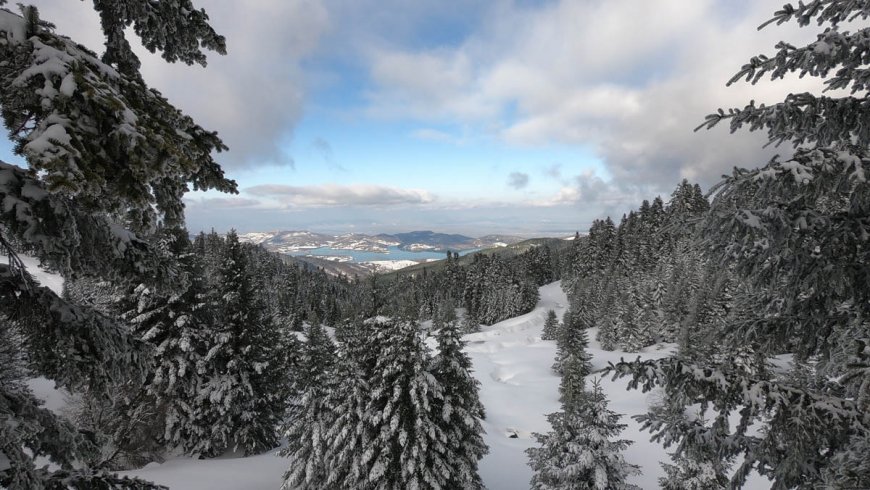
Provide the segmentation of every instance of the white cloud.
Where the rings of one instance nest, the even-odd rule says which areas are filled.
[[[313,52],[330,25],[329,13],[320,0],[260,0],[242,4],[220,0],[195,0],[196,7],[205,9],[215,30],[226,37],[228,54],[224,56],[208,52],[208,65],[205,69],[197,65],[171,64],[139,47],[137,53],[142,61],[142,72],[145,80],[205,128],[218,132],[231,151],[216,157],[224,166],[233,167],[267,164],[292,164],[292,159],[281,151],[282,140],[288,137],[301,116],[305,98],[305,79],[299,64]],[[56,24],[59,32],[101,53],[103,41],[98,18],[89,2],[69,2],[65,0],[44,0],[38,4],[43,18]],[[127,35],[133,45],[138,47],[138,37],[129,29]]]
[[[434,201],[435,197],[427,191],[416,189],[404,189],[375,185],[362,184],[344,185],[330,184],[307,186],[296,186],[272,184],[255,186],[245,189],[246,193],[253,195],[275,199],[283,205],[295,207],[344,206],[389,206],[426,204]]]
[[[737,8],[727,0],[661,0],[653,3],[643,0],[560,0],[540,6],[522,7],[507,2],[495,2],[486,25],[457,46],[415,50],[387,47],[368,48],[372,80],[376,87],[370,100],[372,113],[424,121],[443,120],[465,124],[508,143],[523,145],[573,144],[592,147],[604,161],[608,171],[621,187],[648,187],[666,192],[683,177],[711,184],[733,166],[754,166],[767,160],[773,150],[762,150],[763,134],[729,134],[725,128],[694,134],[691,130],[719,107],[742,106],[752,99],[776,102],[789,92],[818,88],[818,83],[810,79],[725,87],[725,83],[753,54],[770,53],[781,38],[797,42],[814,38],[814,29],[787,25],[756,31],[756,27],[780,8],[779,0],[743,1]]]
[[[254,199],[235,197],[219,198],[186,198],[185,202],[187,206],[199,208],[207,208],[211,209],[222,208],[247,208],[256,207],[262,205],[261,201]]]
[[[582,206],[586,208],[600,209],[604,215],[615,215],[637,206],[643,199],[648,198],[653,191],[648,186],[624,185],[612,180],[607,182],[590,170],[563,182],[562,187],[551,197],[541,200],[531,201],[530,205],[542,207],[549,207],[567,205]]]

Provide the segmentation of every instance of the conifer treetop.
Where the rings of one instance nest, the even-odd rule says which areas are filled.
[[[135,231],[153,229],[159,220],[171,225],[183,223],[183,194],[191,187],[196,190],[215,189],[226,192],[236,192],[236,183],[227,179],[211,154],[228,149],[214,133],[204,129],[170,103],[156,90],[149,89],[138,74],[125,71],[117,62],[106,62],[72,40],[54,33],[51,25],[42,21],[36,7],[22,7],[21,15],[0,8],[0,57],[8,61],[0,67],[0,105],[4,124],[16,153],[25,157],[30,171],[42,181],[39,191],[77,199],[77,205],[87,212],[107,212]],[[198,55],[188,49],[170,48],[176,44],[154,39],[163,45],[168,56],[180,59],[195,59]],[[158,2],[98,2],[102,5],[111,3],[123,11],[123,4],[159,4]],[[179,2],[159,2],[161,6]]]
[[[728,86],[742,79],[754,84],[767,75],[773,80],[782,78],[789,73],[797,73],[802,77],[807,75],[823,79],[826,86],[825,92],[838,89],[849,89],[852,95],[839,98],[808,93],[789,94],[784,101],[769,106],[752,101],[743,108],[719,109],[717,113],[706,116],[706,121],[695,129],[710,128],[729,118],[732,133],[745,126],[752,131],[766,129],[770,143],[780,144],[789,140],[794,146],[815,145],[826,147],[832,145],[856,145],[862,147],[870,146],[870,128],[863,115],[867,100],[867,91],[870,87],[870,71],[867,66],[867,56],[870,51],[870,27],[859,28],[853,32],[841,30],[842,24],[858,19],[865,20],[870,14],[870,2],[863,0],[816,0],[806,3],[800,2],[797,7],[787,4],[759,28],[763,28],[773,23],[780,24],[794,20],[801,26],[808,26],[814,18],[819,26],[830,25],[812,42],[800,48],[782,40],[774,47],[777,51],[772,57],[762,54],[752,58],[728,82]]]

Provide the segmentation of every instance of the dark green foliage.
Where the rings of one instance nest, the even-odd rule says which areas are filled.
[[[775,57],[755,56],[729,83],[745,78],[754,83],[769,73],[773,80],[792,72],[822,78],[829,88],[852,88],[853,97],[791,93],[783,102],[769,106],[750,105],[709,116],[704,126],[711,127],[728,118],[733,129],[767,130],[770,143],[791,142],[796,149],[788,158],[775,158],[760,169],[737,169],[714,189],[715,197],[703,227],[702,247],[722,270],[734,271],[740,286],[733,291],[735,309],[715,322],[724,326],[716,340],[727,346],[731,356],[739,356],[738,346],[753,341],[761,352],[794,351],[798,363],[811,360],[819,374],[810,383],[799,378],[765,377],[764,367],[757,373],[701,360],[678,367],[661,362],[657,376],[632,371],[635,381],[649,382],[655,376],[667,387],[689,392],[720,411],[741,409],[742,422],[729,433],[722,418],[723,435],[712,439],[725,445],[719,455],[744,453],[744,460],[731,482],[739,486],[751,468],[772,478],[774,489],[828,485],[870,486],[870,471],[857,461],[866,460],[868,424],[866,398],[858,394],[866,384],[866,370],[843,354],[857,348],[860,359],[868,335],[868,237],[870,233],[870,192],[866,177],[870,164],[866,150],[870,141],[862,120],[866,119],[865,44],[868,27],[853,33],[840,30],[845,19],[868,19],[866,2],[819,0],[797,6],[785,5],[768,24],[795,20],[804,27],[814,19],[821,25],[829,25],[816,41],[800,48],[781,42]],[[730,293],[727,283],[696,308],[696,318],[702,322],[717,311],[716,301],[728,306]],[[653,428],[685,444],[695,436],[666,421]],[[746,425],[754,422],[763,425],[762,437],[746,436]]]
[[[205,380],[198,395],[209,401],[209,412],[205,418],[210,422],[210,439],[196,452],[206,455],[217,455],[229,448],[241,448],[248,454],[274,447],[277,443],[277,428],[283,414],[285,400],[283,394],[287,386],[284,369],[280,362],[283,358],[279,334],[271,318],[267,316],[262,299],[256,292],[254,279],[249,268],[251,262],[234,232],[227,235],[217,288],[211,299],[216,316],[208,344],[209,348],[199,368]]]
[[[122,478],[97,470],[80,469],[79,462],[97,459],[99,450],[70,423],[44,408],[24,383],[29,374],[26,369],[20,335],[16,325],[3,319],[0,323],[0,451],[7,462],[0,470],[0,486],[13,490],[56,489],[117,489],[121,488],[147,490],[164,488],[138,479]],[[39,456],[47,457],[61,469],[54,471],[37,467],[33,459]]]
[[[463,294],[464,302],[467,311],[483,324],[491,324],[509,318],[517,316],[532,309],[538,300],[538,290],[534,283],[529,282],[528,276],[517,270],[509,267],[495,256],[489,257],[482,255],[475,255],[474,260],[469,268],[466,278],[465,290]]]
[[[611,367],[615,376],[630,376],[629,387],[647,391],[656,386],[663,386],[666,396],[688,401],[701,400],[701,410],[712,413],[711,423],[675,421],[654,412],[637,418],[654,433],[653,440],[662,442],[666,447],[676,443],[678,456],[687,448],[705,445],[723,461],[743,455],[743,459],[730,483],[738,488],[753,469],[774,480],[774,488],[792,488],[806,481],[820,481],[822,474],[830,464],[830,457],[817,450],[823,446],[829,454],[837,454],[846,448],[851,434],[865,433],[870,425],[870,416],[852,400],[832,396],[832,384],[821,390],[811,390],[776,380],[767,379],[750,363],[735,355],[723,355],[714,364],[699,365],[676,358],[629,363],[622,362]],[[761,437],[747,431],[756,423],[763,423],[766,428]],[[732,427],[729,417],[737,412],[740,416],[739,423]]]
[[[425,269],[411,273],[400,271],[364,281],[355,281],[353,295],[357,296],[356,316],[364,318],[379,315],[427,320],[432,318],[445,307],[465,307],[467,318],[473,318],[480,324],[490,324],[528,312],[537,304],[538,292],[537,287],[559,279],[562,258],[548,243],[531,248],[518,255],[503,257],[497,254],[476,253],[462,266],[458,254],[450,253],[443,267],[432,271]]]
[[[556,340],[560,331],[558,319],[554,310],[549,310],[542,330],[541,339],[544,340]]]
[[[588,344],[588,338],[586,329],[578,327],[574,325],[565,325],[558,331],[556,361],[553,366],[554,372],[564,375],[566,371],[566,365],[571,364],[573,369],[578,370],[582,373],[581,376],[587,376],[591,371],[590,356],[586,351]]]
[[[462,350],[465,344],[460,337],[462,333],[456,321],[447,320],[437,333],[438,353],[432,361],[431,372],[442,388],[443,398],[437,402],[434,410],[437,415],[440,411],[440,420],[436,419],[447,439],[445,459],[448,463],[449,474],[443,488],[482,489],[483,485],[478,474],[477,467],[478,461],[489,451],[482,438],[484,432],[480,422],[485,416],[484,408],[479,399],[478,392],[480,383],[471,376],[471,360]]]
[[[331,441],[325,460],[329,470],[324,486],[341,489],[367,488],[364,482],[367,477],[368,460],[363,458],[367,456],[366,450],[370,447],[372,438],[365,423],[368,398],[371,394],[369,378],[371,371],[367,370],[365,365],[356,363],[349,355],[357,349],[347,345],[342,345],[343,351],[338,361],[337,372],[338,389],[331,392],[327,402],[334,411],[334,422],[327,434],[327,440]]]
[[[625,463],[621,453],[632,443],[626,440],[613,440],[626,426],[617,422],[621,416],[607,409],[607,401],[600,387],[596,383],[590,393],[580,387],[579,394],[563,405],[562,411],[547,415],[553,430],[546,434],[533,434],[541,447],[528,448],[529,463],[535,473],[531,481],[531,488],[538,490],[569,490],[592,489],[599,490],[638,489],[634,485],[626,484],[626,478],[639,473],[637,466]]]
[[[10,41],[0,45],[0,58],[9,61],[0,68],[2,116],[16,152],[26,157],[31,172],[41,172],[39,189],[54,195],[75,199],[76,206],[87,214],[108,213],[136,231],[149,231],[161,220],[166,224],[177,225],[183,222],[182,196],[190,184],[197,189],[215,188],[224,191],[235,191],[235,183],[226,179],[210,154],[227,149],[216,135],[201,128],[159,94],[146,86],[136,70],[105,62],[72,41],[40,26],[36,9],[28,6],[19,21],[10,11],[0,11],[9,25],[21,24],[20,31],[5,34]],[[178,10],[163,13],[163,27],[182,24]],[[108,47],[114,46],[111,37],[119,33],[120,17],[112,20],[111,32],[106,31]],[[174,35],[172,40],[156,46],[178,59]],[[121,8],[120,1],[97,2],[105,8]],[[147,2],[130,2],[143,5]]]
[[[322,354],[304,356],[318,365],[302,363],[315,372],[308,377],[312,380],[293,406],[287,431],[289,446],[283,453],[291,457],[290,467],[285,475],[284,488],[335,488],[339,489],[410,488],[432,489],[451,488],[483,488],[477,473],[477,462],[486,452],[480,422],[484,412],[477,395],[477,382],[469,375],[470,361],[463,353],[460,331],[448,312],[437,316],[439,354],[432,359],[424,345],[417,322],[379,317],[344,326],[345,333],[336,353],[314,347],[328,342],[315,341],[321,334],[311,335],[309,348]],[[323,354],[324,361],[312,361]]]
[[[379,343],[382,347],[370,381],[371,395],[366,406],[364,422],[370,435],[372,458],[367,464],[365,485],[388,488],[442,488],[446,482],[452,462],[446,460],[447,448],[447,436],[438,421],[441,414],[435,411],[443,397],[443,388],[427,369],[426,353],[415,322],[379,324],[376,335],[383,337]]]
[[[572,268],[566,272],[563,286],[569,297],[572,321],[598,328],[598,339],[604,349],[611,350],[618,347],[624,350],[637,351],[658,341],[675,341],[689,313],[688,308],[699,280],[698,247],[694,245],[694,227],[709,207],[698,186],[684,181],[678,185],[667,205],[658,197],[651,202],[644,201],[638,210],[624,215],[618,227],[610,219],[594,221],[588,235],[572,243],[571,260]]]
[[[226,179],[210,154],[225,148],[215,134],[204,130],[143,83],[135,66],[108,55],[103,61],[70,39],[54,34],[52,25],[41,20],[35,7],[21,7],[22,17],[0,7],[4,31],[0,33],[0,105],[4,124],[16,152],[27,160],[27,169],[0,163],[0,196],[6,204],[1,215],[3,252],[10,256],[10,266],[0,266],[0,322],[13,322],[27,363],[37,372],[54,380],[61,386],[103,401],[120,386],[133,395],[148,376],[151,355],[147,347],[109,312],[81,306],[31,282],[15,253],[24,250],[69,279],[88,276],[121,284],[168,285],[179,279],[172,258],[144,238],[160,223],[174,227],[183,225],[183,194],[189,187],[234,191],[235,183]],[[17,381],[0,385],[2,428],[2,457],[11,462],[0,471],[0,485],[9,488],[157,488],[139,480],[120,478],[72,465],[103,460],[100,450],[46,410]],[[116,40],[121,25],[160,18],[160,26],[141,24],[134,29],[152,49],[160,49],[168,60],[202,60],[201,47],[223,50],[223,41],[207,26],[205,14],[184,2],[162,2],[159,8],[147,2],[126,2],[130,17],[117,16],[111,29],[104,23],[109,51],[119,52]],[[60,467],[57,471],[34,468],[34,456],[46,456]],[[190,21],[195,28],[177,36],[161,35]],[[98,10],[119,7],[121,2],[98,3]],[[160,15],[139,15],[144,11],[162,8]],[[176,6],[189,7],[187,14]]]
[[[188,64],[196,63],[206,66],[206,57],[201,48],[203,48],[226,54],[225,39],[214,31],[208,23],[208,16],[204,10],[197,10],[190,0],[172,0],[155,3],[142,0],[94,0],[94,8],[99,13],[103,30],[106,34],[106,51],[102,58],[105,63],[118,67],[119,71],[128,75],[138,75],[140,63],[125,36],[125,29],[131,26],[141,41],[143,46],[152,52],[159,51],[164,59],[170,62],[181,61]]]
[[[293,401],[287,413],[287,422],[283,431],[288,444],[279,454],[290,458],[293,462],[284,477],[284,487],[296,489],[316,489],[323,488],[330,474],[326,461],[330,446],[329,431],[333,428],[337,414],[333,405],[336,401],[335,394],[340,381],[337,375],[335,347],[321,326],[315,324],[309,327],[306,333],[307,337],[297,369],[297,381],[298,398]]]
[[[205,418],[208,410],[199,390],[206,381],[199,370],[211,345],[210,328],[213,321],[213,311],[209,308],[201,258],[193,253],[187,234],[182,230],[165,230],[164,235],[167,246],[178,262],[180,272],[184,274],[182,283],[165,292],[141,284],[117,306],[138,337],[152,346],[153,357],[146,382],[141,391],[128,398],[139,406],[129,408],[132,413],[154,412],[157,416],[145,420],[135,417],[127,417],[124,423],[128,426],[139,424],[159,433],[153,439],[172,447],[179,447],[188,453],[196,453],[209,436],[205,429],[210,422]],[[113,437],[116,445],[119,437]]]

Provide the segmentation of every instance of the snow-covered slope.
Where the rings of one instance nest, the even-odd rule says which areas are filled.
[[[540,302],[532,312],[485,328],[482,332],[468,335],[468,351],[474,361],[475,375],[481,382],[481,398],[488,412],[484,425],[487,431],[486,440],[491,452],[481,461],[481,475],[488,488],[501,490],[528,489],[532,473],[524,450],[536,444],[531,432],[546,432],[551,430],[545,414],[559,410],[558,389],[560,378],[551,371],[556,351],[555,342],[539,339],[549,309],[553,309],[560,318],[569,304],[560,284],[556,282],[540,288]],[[661,447],[648,442],[649,434],[639,432],[639,426],[629,416],[646,412],[647,396],[637,391],[626,392],[624,380],[613,382],[606,378],[600,382],[609,399],[611,409],[624,415],[622,422],[629,425],[620,437],[637,441],[626,453],[626,460],[642,467],[643,474],[632,482],[644,488],[657,488],[656,479],[663,474],[657,461],[668,458]],[[593,369],[598,370],[623,357],[659,358],[669,354],[673,347],[667,346],[638,354],[603,351],[594,339],[596,331],[589,331]]]
[[[540,287],[540,302],[532,312],[484,328],[481,332],[467,335],[467,351],[473,360],[474,374],[481,383],[481,399],[486,409],[487,417],[483,423],[490,452],[481,462],[480,471],[484,482],[490,490],[528,489],[531,473],[524,450],[535,445],[532,432],[547,432],[550,428],[545,415],[559,409],[558,394],[559,379],[551,370],[556,350],[554,342],[539,339],[548,309],[553,309],[560,318],[568,304],[559,282]],[[248,458],[225,458],[210,460],[174,459],[162,464],[154,464],[127,473],[179,489],[233,490],[237,489],[272,490],[279,488],[282,475],[288,465],[288,461],[272,452]],[[626,390],[627,380],[612,381],[607,377],[601,381],[613,411],[624,415],[622,422],[628,426],[620,437],[636,441],[625,453],[626,461],[640,466],[643,473],[630,481],[644,489],[658,488],[657,479],[664,474],[658,462],[669,460],[666,451],[660,445],[649,442],[649,433],[639,431],[639,424],[629,417],[646,412],[648,403],[656,395]],[[601,350],[593,329],[589,334],[593,368],[598,370],[621,358],[659,358],[670,355],[673,345],[651,347],[640,353],[610,352]],[[750,479],[747,489],[769,489],[769,483],[758,477]],[[593,373],[590,378],[601,375]]]
[[[527,314],[486,327],[479,333],[467,335],[467,351],[472,359],[476,377],[481,383],[480,396],[486,410],[486,419],[483,424],[486,433],[485,440],[491,451],[480,463],[481,477],[489,489],[528,489],[531,473],[524,450],[534,445],[531,432],[545,432],[550,429],[545,414],[558,410],[558,394],[559,378],[551,373],[550,367],[553,363],[556,350],[554,342],[539,340],[548,309],[554,309],[560,318],[568,304],[558,282],[541,288],[541,299],[536,309]]]
[[[527,464],[526,449],[536,445],[532,432],[546,432],[551,429],[545,414],[559,410],[558,391],[560,380],[551,370],[556,351],[555,342],[540,339],[547,312],[552,308],[560,319],[568,304],[560,282],[540,287],[540,301],[533,312],[483,328],[483,332],[467,335],[467,351],[473,359],[476,378],[481,382],[480,397],[486,409],[485,436],[490,452],[480,463],[480,474],[490,490],[528,490],[532,472]],[[660,445],[649,441],[650,433],[640,431],[640,426],[631,416],[646,413],[648,405],[658,395],[654,392],[645,394],[637,390],[627,391],[627,378],[614,381],[594,371],[586,380],[599,379],[609,401],[609,409],[624,415],[620,422],[628,425],[619,438],[636,441],[625,452],[626,461],[641,466],[642,474],[628,480],[643,489],[658,489],[658,478],[665,475],[659,462],[669,462],[667,451]],[[661,345],[648,348],[639,353],[604,351],[596,340],[597,328],[589,331],[589,352],[592,356],[593,370],[598,371],[623,358],[629,360],[662,358],[673,353],[675,345]],[[771,483],[754,474],[744,488],[757,490],[769,488]]]

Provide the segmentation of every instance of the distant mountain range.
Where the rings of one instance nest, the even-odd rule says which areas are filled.
[[[280,253],[297,253],[306,249],[325,248],[379,252],[386,252],[390,246],[409,251],[457,251],[507,246],[524,240],[524,238],[506,235],[489,235],[477,238],[456,234],[447,234],[428,231],[416,231],[405,233],[369,235],[356,233],[337,235],[330,235],[305,231],[273,231],[238,234],[240,241],[263,245],[266,249]]]

